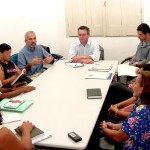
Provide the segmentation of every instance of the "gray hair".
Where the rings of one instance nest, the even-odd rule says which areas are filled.
[[[26,40],[29,34],[35,34],[35,32],[33,31],[28,31],[27,33],[26,31],[24,38],[25,36],[25,40]]]

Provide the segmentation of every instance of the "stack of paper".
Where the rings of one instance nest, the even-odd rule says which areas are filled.
[[[119,65],[118,66],[118,76],[137,76],[136,71],[138,68],[138,67],[131,66],[126,64],[121,64]]]
[[[89,72],[85,75],[85,79],[105,79],[105,80],[109,79],[109,78],[112,74],[113,73],[105,72]]]
[[[68,62],[65,64],[74,68],[83,67],[85,65],[82,63],[68,63]]]
[[[96,71],[105,72],[109,72],[111,70],[112,66],[112,64],[108,63],[104,63],[100,62],[102,63],[95,63],[89,66],[91,67],[87,70],[92,71]]]
[[[21,116],[20,115],[16,113],[12,113],[12,114],[3,115],[3,123],[5,124],[6,123],[13,122],[21,120]]]

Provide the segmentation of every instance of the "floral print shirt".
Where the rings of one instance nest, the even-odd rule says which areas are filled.
[[[129,139],[125,141],[124,146],[124,150],[150,150],[150,105],[139,105],[138,107],[134,108],[134,109],[126,120],[122,125],[121,129],[129,136]]]

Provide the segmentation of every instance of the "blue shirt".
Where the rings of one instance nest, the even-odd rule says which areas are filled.
[[[145,64],[149,62],[150,60],[150,39],[146,44],[144,47],[143,42],[139,42],[141,43],[138,45],[136,53],[132,59],[130,63],[130,64],[134,64],[133,63],[141,61],[143,65],[144,64]]]
[[[100,53],[99,44],[95,41],[91,39],[88,39],[88,41],[86,45],[84,47],[79,40],[76,41],[72,43],[69,53],[68,58],[69,61],[72,62],[72,58],[75,56],[90,56],[93,60],[94,61],[99,61]]]
[[[125,141],[125,143],[124,150],[150,150],[150,105],[140,105],[134,109],[126,120],[122,125],[121,129],[129,136],[129,139]]]
[[[34,50],[30,48],[30,47],[26,45],[18,54],[18,65],[19,69],[23,70],[27,64],[31,62],[35,57],[39,57],[39,58],[43,59],[47,56],[51,57],[51,55],[43,48],[39,45],[36,45],[35,49]],[[27,69],[27,75],[31,75],[37,73],[43,72],[43,63],[39,64],[37,64],[32,66],[28,71]]]

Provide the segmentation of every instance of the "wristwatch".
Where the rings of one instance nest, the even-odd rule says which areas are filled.
[[[84,60],[86,57],[87,56],[83,56]]]

